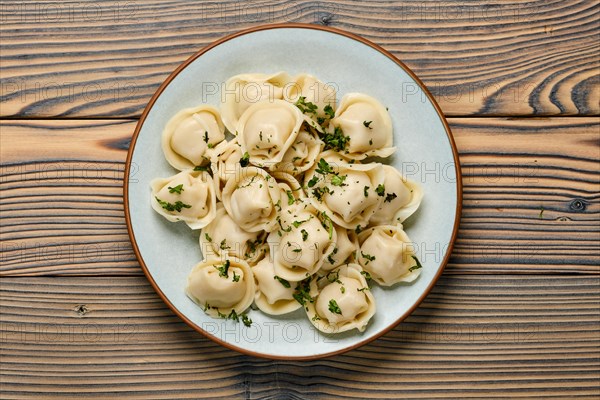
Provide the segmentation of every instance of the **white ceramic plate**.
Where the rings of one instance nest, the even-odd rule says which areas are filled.
[[[168,77],[148,104],[136,129],[129,151],[124,192],[127,222],[134,249],[147,277],[170,308],[191,326],[221,344],[248,354],[272,358],[301,359],[318,358],[355,348],[385,333],[410,314],[430,290],[445,266],[455,237],[461,209],[461,191],[459,167],[455,148],[450,131],[438,107],[420,81],[404,65],[383,49],[355,35],[334,29],[302,24],[261,26],[224,38],[194,55]],[[181,109],[205,103],[219,106],[222,87],[226,79],[236,74],[253,72],[272,73],[285,70],[293,76],[304,71],[338,87],[338,98],[349,92],[363,92],[375,97],[389,108],[394,128],[394,142],[398,150],[389,162],[408,177],[422,183],[424,190],[424,200],[418,212],[407,221],[405,229],[417,248],[417,253],[424,267],[418,280],[410,285],[385,290],[375,285],[372,290],[377,302],[377,311],[364,333],[354,331],[327,337],[315,330],[302,310],[286,316],[274,317],[252,310],[248,313],[254,322],[248,329],[243,324],[210,318],[184,294],[187,273],[202,259],[197,236],[184,223],[169,223],[151,209],[149,183],[153,178],[170,176],[176,173],[165,160],[160,145],[161,132],[168,120]]]

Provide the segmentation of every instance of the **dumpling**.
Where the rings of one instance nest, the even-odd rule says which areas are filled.
[[[300,74],[294,78],[292,85],[286,86],[284,93],[284,98],[299,107],[304,114],[321,123],[330,115],[325,112],[329,109],[331,113],[336,109],[336,92],[335,87],[331,84],[326,84],[309,74]]]
[[[318,283],[319,291],[313,302],[306,302],[306,310],[311,323],[319,330],[326,333],[339,333],[355,329],[362,332],[366,329],[368,323],[376,311],[375,300],[369,289],[367,282],[362,273],[362,268],[356,264],[347,264],[336,269],[320,279]]]
[[[285,154],[295,141],[306,118],[296,106],[282,100],[272,100],[274,101],[256,103],[248,108],[240,117],[237,127],[237,136],[243,153],[248,153],[250,163],[254,165],[267,168],[281,162]]]
[[[240,168],[238,173],[228,179],[222,192],[222,198],[225,209],[234,221],[244,230],[250,232],[258,232],[264,230],[269,232],[276,228],[281,201],[281,190],[274,178],[262,169],[253,167]]]
[[[337,133],[349,138],[344,149],[344,154],[353,159],[363,159],[370,156],[388,157],[396,150],[393,146],[393,138],[392,123],[389,113],[381,103],[372,97],[362,93],[351,93],[344,96],[329,127],[330,133]]]
[[[337,240],[334,249],[328,256],[323,264],[321,271],[329,271],[339,266],[344,263],[349,259],[354,262],[354,256],[358,248],[358,241],[357,236],[354,231],[335,226],[335,228],[337,235]]]
[[[351,164],[347,162],[341,157],[330,151],[321,154],[317,163],[305,174],[305,184],[311,202],[319,211],[324,212],[339,226],[349,229],[354,229],[358,226],[366,226],[383,199],[376,191],[378,187],[384,183],[384,172],[381,164],[377,163],[361,164],[357,163]]]
[[[289,281],[300,281],[316,273],[322,265],[328,254],[333,250],[337,237],[331,221],[321,219],[319,213],[308,204],[302,202],[282,211],[277,229],[270,234],[267,240],[269,245],[275,273],[280,277]]]
[[[303,128],[299,133],[295,141],[285,153],[280,163],[277,163],[270,167],[270,170],[286,172],[295,176],[298,176],[310,168],[314,163],[318,155],[321,151],[323,147],[322,141],[315,135]]]
[[[274,269],[273,264],[268,256],[257,263],[252,269],[257,285],[257,290],[255,298],[255,303],[261,311],[273,315],[279,315],[289,313],[294,311],[301,307],[300,303],[294,299],[294,294],[297,283],[288,281],[276,275]]]
[[[205,258],[213,256],[223,257],[224,256],[232,256],[246,260],[255,257],[257,248],[265,242],[265,232],[248,232],[242,229],[227,213],[222,204],[218,202],[216,216],[214,220],[202,229],[199,240],[202,253]]]
[[[221,199],[222,188],[229,179],[239,173],[240,169],[248,165],[247,159],[243,160],[243,154],[240,145],[235,138],[230,141],[224,141],[215,148],[211,155],[210,166],[215,177],[215,183],[217,197],[220,201]]]
[[[170,165],[179,170],[189,169],[209,162],[210,156],[207,152],[225,139],[224,126],[218,110],[211,106],[204,105],[182,110],[170,119],[162,133],[161,145],[166,159]]]
[[[395,226],[389,225],[384,225],[371,228],[362,232],[358,235],[360,247],[357,257],[359,263],[371,276],[374,281],[383,286],[391,286],[399,282],[412,282],[420,275],[422,266],[416,256],[413,243],[402,229],[400,225]]]
[[[186,291],[187,296],[201,307],[209,315],[213,317],[232,318],[237,319],[237,315],[243,313],[253,302],[256,290],[254,276],[250,267],[245,261],[232,257],[224,260],[217,258],[208,258],[196,265],[188,276]]]
[[[275,99],[282,99],[284,87],[291,82],[291,78],[286,72],[281,72],[274,74],[261,74],[257,73],[236,75],[227,80],[225,85],[225,89],[221,96],[222,103],[221,108],[223,121],[230,133],[235,134],[238,121],[241,116],[251,105],[264,101],[271,101]]]
[[[158,178],[151,181],[151,204],[154,210],[171,222],[184,221],[191,229],[201,229],[210,223],[216,217],[216,198],[214,181],[208,172],[188,170],[168,178]]]
[[[378,193],[383,197],[383,201],[375,213],[370,220],[370,225],[384,225],[401,223],[405,220],[417,210],[423,198],[423,192],[421,186],[415,182],[404,178],[396,168],[387,165],[383,165],[385,176],[384,185]]]

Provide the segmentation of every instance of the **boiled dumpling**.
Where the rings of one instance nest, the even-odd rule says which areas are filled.
[[[284,93],[284,98],[298,106],[304,114],[321,123],[329,116],[325,110],[335,110],[336,106],[336,91],[334,85],[324,83],[313,76],[308,74],[300,74],[294,78],[292,85],[286,86]]]
[[[284,87],[291,83],[291,78],[286,72],[281,72],[274,74],[261,74],[257,73],[236,75],[227,80],[225,86],[225,90],[221,96],[223,101],[221,108],[223,121],[230,133],[235,134],[238,122],[242,114],[252,105],[264,101],[268,102],[277,99],[282,99]]]
[[[362,232],[358,235],[360,247],[357,257],[358,261],[365,271],[369,272],[373,280],[383,286],[391,286],[399,282],[412,282],[420,275],[422,267],[415,253],[414,245],[400,226],[385,225],[371,228]]]
[[[356,159],[363,159],[370,156],[388,157],[396,150],[393,146],[393,139],[392,122],[389,113],[381,103],[372,97],[365,94],[351,93],[343,97],[329,127],[330,132],[341,129],[341,133],[349,139],[343,151],[346,156]]]
[[[216,217],[216,198],[214,181],[210,174],[206,172],[187,170],[169,178],[157,178],[150,182],[152,191],[151,204],[154,210],[170,221],[184,221],[191,229],[199,229],[209,224]]]
[[[276,228],[279,208],[281,201],[281,190],[274,178],[262,169],[253,167],[240,168],[238,173],[228,179],[222,192],[222,198],[225,209],[234,221],[244,230],[250,232],[256,232],[264,230],[269,232]]]
[[[282,161],[285,154],[296,140],[306,118],[296,106],[282,100],[272,100],[274,101],[256,103],[248,108],[241,116],[237,126],[237,136],[243,153],[248,153],[250,163],[254,165],[269,168]]]
[[[217,256],[221,257],[226,256],[232,256],[246,260],[251,259],[256,256],[257,248],[264,243],[265,232],[248,232],[242,229],[227,213],[222,203],[218,203],[216,215],[214,220],[202,229],[200,236],[200,246],[204,257]]]
[[[259,309],[264,312],[273,315],[279,315],[288,313],[296,310],[301,307],[300,303],[294,299],[294,293],[297,282],[291,281],[291,282],[276,275],[274,269],[273,264],[269,257],[265,257],[252,268],[257,285],[257,290],[255,298],[255,302]]]
[[[384,225],[401,223],[417,210],[423,197],[422,187],[415,182],[404,178],[396,168],[387,165],[383,165],[385,176],[384,185],[378,193],[383,197],[383,201],[375,213],[370,220],[370,225]]]
[[[327,213],[336,224],[348,229],[354,229],[358,226],[366,226],[372,216],[384,199],[377,194],[377,188],[384,184],[384,173],[381,164],[377,163],[362,164],[356,163],[350,164],[341,157],[329,151],[319,155],[319,161],[305,174],[305,183],[311,203],[320,211]]]
[[[253,273],[249,265],[244,261],[233,257],[225,259],[215,258],[208,258],[196,265],[188,276],[186,294],[208,314],[213,317],[231,318],[244,312],[253,302],[256,290]]]
[[[326,333],[338,333],[356,329],[362,332],[366,329],[368,323],[376,311],[375,300],[362,273],[362,268],[356,264],[347,264],[332,271],[318,281],[319,291],[313,302],[306,302],[307,314],[312,324],[319,330]]]
[[[230,141],[225,141],[218,145],[211,154],[210,167],[215,177],[215,186],[218,200],[222,200],[221,193],[225,184],[229,179],[239,173],[240,169],[248,165],[247,160],[243,160],[243,154],[241,151],[241,147],[237,141],[237,138]]]
[[[313,207],[306,203],[301,202],[284,210],[281,214],[277,229],[269,235],[268,240],[275,272],[278,276],[289,281],[300,281],[316,273],[323,264],[328,254],[333,250],[337,237],[331,221],[323,219]]]
[[[162,134],[162,148],[166,159],[175,169],[184,170],[207,164],[210,159],[210,150],[225,139],[223,122],[217,109],[206,104],[198,107],[185,109],[179,112],[169,120]]]

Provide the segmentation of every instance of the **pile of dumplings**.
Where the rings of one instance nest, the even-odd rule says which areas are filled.
[[[402,224],[420,205],[423,195],[419,185],[405,178],[394,167],[373,161],[390,156],[394,151],[392,122],[387,109],[376,98],[360,93],[348,93],[337,104],[335,88],[306,73],[294,77],[283,72],[275,74],[243,74],[232,77],[225,83],[220,110],[208,104],[182,110],[172,117],[162,133],[162,148],[168,163],[180,173],[151,181],[151,203],[154,210],[169,221],[183,221],[193,230],[200,230],[199,244],[204,259],[192,268],[185,291],[209,316],[251,323],[247,313],[251,306],[271,315],[281,315],[303,309],[311,323],[322,332],[337,333],[354,329],[363,332],[376,311],[375,299],[369,288],[372,282],[387,287],[403,282],[412,282],[419,276],[422,267]]]

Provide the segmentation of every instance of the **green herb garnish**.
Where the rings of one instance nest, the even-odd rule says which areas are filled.
[[[290,288],[291,287],[290,282],[276,275],[274,277],[275,281],[276,280],[286,288]]]
[[[293,205],[295,203],[295,199],[293,195],[292,191],[288,190],[286,192],[288,199],[288,205]]]
[[[363,258],[367,260],[368,261],[364,264],[366,265],[370,262],[375,260],[376,258],[376,257],[365,253],[361,251],[360,253]]]
[[[373,121],[363,121],[363,125],[368,128],[370,129],[374,129],[370,126]]]
[[[341,315],[342,313],[342,312],[337,303],[336,300],[332,299],[329,302],[328,307],[329,311],[333,313]]]
[[[304,96],[300,96],[298,100],[296,101],[295,105],[299,108],[302,113],[316,115],[318,106],[311,102],[306,102],[306,97]]]
[[[219,267],[215,266],[213,267],[219,271],[219,276],[221,277],[228,278],[228,270],[230,266],[230,261],[228,260],[226,260],[224,264],[221,266]]]
[[[182,191],[184,191],[183,186],[183,184],[180,184],[174,187],[168,187],[169,193],[174,193],[181,194]]]
[[[385,194],[385,186],[383,184],[379,184],[375,190],[375,191],[378,195],[379,196],[383,197]]]
[[[384,202],[390,202],[394,200],[398,196],[394,193],[387,193]]]
[[[160,204],[162,208],[166,210],[171,212],[175,211],[177,212],[181,212],[183,208],[190,208],[193,206],[184,203],[178,200],[174,204],[162,200],[157,197],[155,197],[156,201]]]
[[[240,163],[241,167],[247,167],[249,163],[249,153],[247,152],[245,152],[242,157],[241,156]]]
[[[421,263],[420,262],[416,256],[412,255],[411,256],[416,263],[417,264],[413,266],[408,269],[409,272],[412,272],[417,269],[421,269],[422,267]]]
[[[304,229],[302,229],[301,232],[302,236],[302,240],[305,241],[307,240],[308,236],[308,232]]]

